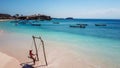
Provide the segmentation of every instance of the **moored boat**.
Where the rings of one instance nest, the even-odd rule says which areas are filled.
[[[88,26],[88,24],[75,24],[78,25]]]
[[[71,25],[68,27],[79,28],[86,28],[86,26],[82,25]]]
[[[95,26],[108,26],[105,24],[95,24]]]
[[[30,24],[33,26],[41,26],[41,24]]]
[[[53,22],[53,24],[61,24],[58,22]]]

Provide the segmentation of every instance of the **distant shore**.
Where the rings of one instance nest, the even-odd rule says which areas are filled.
[[[0,22],[9,21],[15,20],[13,19],[0,19]]]

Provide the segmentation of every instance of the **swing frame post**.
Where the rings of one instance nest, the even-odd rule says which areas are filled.
[[[44,46],[44,42],[41,37],[39,37],[42,43],[43,50],[45,62],[47,67],[47,65],[48,65],[46,57],[45,47]]]
[[[44,42],[41,37],[37,37],[33,36],[32,35],[34,43],[36,51],[37,60],[39,61],[38,52],[37,46],[36,45],[35,38],[40,39],[40,40],[42,43],[43,53],[46,66],[48,65],[46,55],[45,49]]]
[[[38,52],[35,40],[35,38],[36,37],[32,36],[34,43],[35,49],[36,51],[37,61],[39,61]]]

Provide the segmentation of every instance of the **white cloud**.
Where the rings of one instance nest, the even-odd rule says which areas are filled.
[[[110,8],[112,9],[106,9],[92,10],[88,10],[80,12],[79,14],[74,17],[88,18],[115,18],[120,19],[120,9],[116,9]]]
[[[109,19],[120,19],[120,9],[110,8],[106,9],[82,9],[74,10],[76,9],[69,11],[65,10],[58,12],[60,11],[50,14],[50,15],[54,17],[69,17],[82,18],[96,18]]]

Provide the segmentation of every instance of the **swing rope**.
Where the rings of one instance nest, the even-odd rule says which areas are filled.
[[[33,50],[33,40],[30,46],[30,50]]]
[[[40,45],[42,45],[40,42],[38,46],[38,52],[40,48]]]

